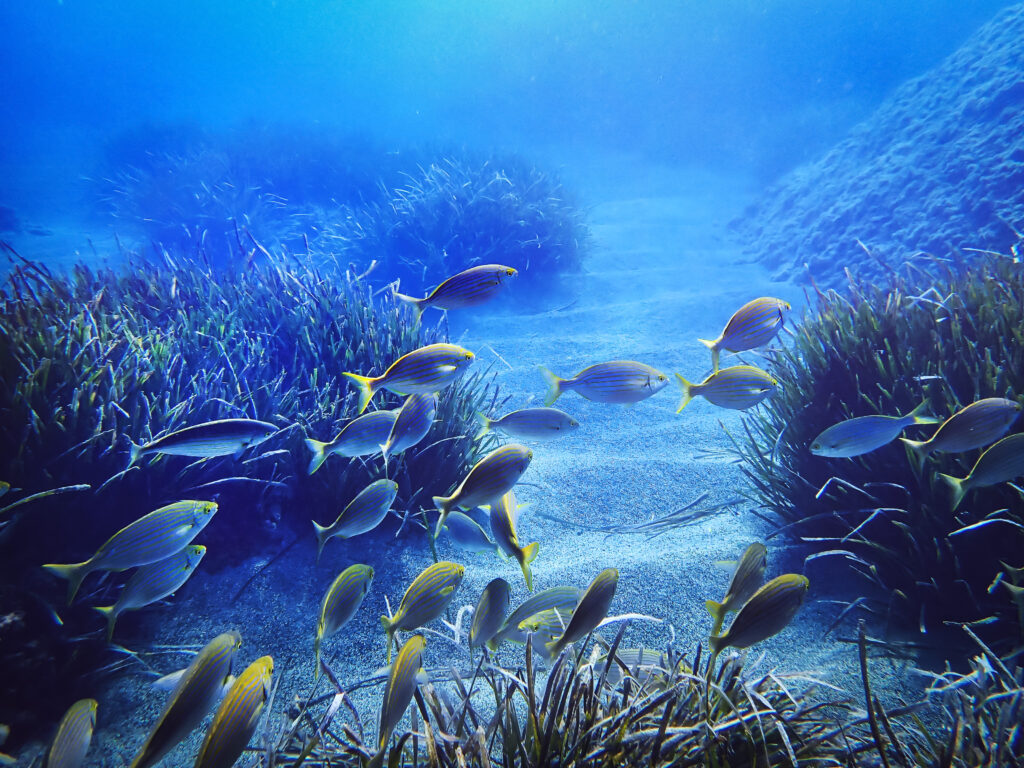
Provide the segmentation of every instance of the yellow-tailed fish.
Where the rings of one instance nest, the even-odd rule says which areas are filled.
[[[492,430],[496,430],[517,438],[532,440],[547,440],[570,433],[579,427],[579,423],[567,413],[555,408],[542,407],[517,410],[493,420],[481,412],[477,415],[482,427],[475,439],[479,439]]]
[[[201,545],[189,545],[179,552],[163,560],[140,567],[132,576],[126,584],[114,605],[94,607],[108,620],[107,639],[111,639],[116,621],[120,614],[126,611],[139,609],[173,594],[187,581],[198,566],[206,551],[206,547]]]
[[[525,634],[533,634],[533,651],[539,655],[544,656],[546,645],[554,641],[565,632],[571,620],[573,609],[569,608],[552,608],[533,615],[519,623],[519,629]]]
[[[492,534],[499,548],[520,565],[528,590],[532,592],[532,573],[530,565],[538,555],[539,543],[535,542],[521,548],[517,536],[517,526],[519,514],[519,506],[516,501],[514,491],[510,490],[496,502],[491,504],[490,521]]]
[[[1003,437],[1020,414],[1023,405],[1016,401],[1002,398],[986,398],[973,403],[958,411],[948,418],[927,441],[916,441],[900,438],[910,449],[921,465],[931,452],[962,452],[986,446]]]
[[[726,647],[746,648],[774,636],[787,626],[803,603],[810,582],[804,575],[786,574],[777,577],[765,584],[742,606],[726,632],[709,638],[712,651],[716,654]]]
[[[725,408],[741,410],[755,406],[776,389],[778,382],[769,373],[752,366],[742,365],[719,370],[698,384],[692,384],[680,375],[676,374],[677,381],[683,392],[681,400],[676,412],[681,412],[693,397],[702,396],[714,405]]]
[[[399,410],[393,426],[381,449],[384,455],[400,453],[416,445],[426,437],[435,420],[437,400],[436,393],[414,394],[408,396]]]
[[[330,455],[339,455],[349,457],[374,455],[381,451],[381,446],[387,442],[397,417],[397,411],[381,410],[362,415],[348,421],[332,442],[324,442],[313,439],[306,439],[305,443],[311,454],[310,461],[306,472],[311,475],[322,465]]]
[[[606,617],[616,590],[618,578],[618,569],[609,568],[600,572],[589,585],[574,610],[565,632],[556,640],[547,643],[545,647],[550,658],[555,659],[565,647],[585,637],[596,628]]]
[[[811,453],[820,456],[834,458],[846,458],[858,456],[880,448],[896,439],[905,428],[912,425],[938,424],[939,419],[924,414],[928,405],[926,400],[904,416],[871,415],[853,418],[834,425],[825,430],[815,438],[810,447]]]
[[[524,643],[526,639],[526,634],[520,627],[521,623],[533,616],[544,611],[557,608],[572,611],[579,602],[581,592],[578,588],[569,586],[561,586],[543,590],[529,597],[508,616],[502,626],[492,639],[487,643],[488,649],[495,650],[506,640],[518,643]]]
[[[426,624],[440,616],[454,597],[454,592],[462,582],[465,570],[463,566],[453,562],[441,561],[428,567],[415,578],[405,593],[398,609],[393,617],[381,615],[381,623],[387,635],[387,657],[390,664],[392,644],[396,630],[410,631]]]
[[[478,461],[450,496],[435,496],[432,501],[439,512],[439,517],[434,536],[438,537],[443,527],[448,513],[452,508],[459,507],[469,509],[478,506],[491,504],[499,499],[515,485],[528,468],[534,453],[528,448],[519,444],[511,443],[494,450]]]
[[[735,567],[724,598],[720,603],[713,600],[707,600],[705,605],[715,622],[711,634],[717,634],[720,630],[727,612],[738,610],[762,585],[766,566],[766,547],[758,541],[748,546]]]
[[[494,637],[504,622],[510,601],[510,586],[507,581],[499,577],[488,583],[482,592],[474,611],[469,633],[469,645],[471,649],[479,647],[486,643]]]
[[[361,605],[372,584],[374,576],[374,570],[370,565],[354,564],[345,569],[333,582],[327,591],[322,604],[316,635],[314,648],[315,656],[315,679],[319,677],[321,647],[323,640],[331,636],[349,622]]]
[[[131,764],[131,768],[149,768],[155,765],[174,747],[184,739],[200,724],[216,701],[220,698],[230,678],[233,658],[241,644],[241,635],[234,630],[217,636],[200,651],[182,675],[171,693],[163,711],[140,751]]]
[[[446,387],[463,375],[474,359],[474,353],[456,345],[445,343],[438,343],[419,348],[399,358],[379,377],[369,377],[347,372],[343,374],[359,388],[360,395],[359,414],[364,411],[375,393],[382,388],[400,394],[424,394],[435,393]]]
[[[497,545],[488,536],[482,527],[473,519],[459,511],[451,511],[448,516],[444,528],[448,533],[449,538],[453,545],[467,552],[476,553],[497,552]]]
[[[377,527],[383,520],[397,495],[398,485],[394,480],[381,479],[371,483],[365,488],[348,504],[331,525],[324,527],[313,521],[318,544],[317,557],[318,561],[326,541],[334,537],[348,538],[365,533]]]
[[[472,267],[446,279],[427,296],[419,299],[393,291],[395,298],[405,302],[414,310],[417,322],[426,308],[432,307],[443,310],[467,308],[482,304],[496,295],[506,280],[516,276],[517,272],[514,268],[495,264],[489,264]]]
[[[141,457],[154,453],[196,457],[212,457],[233,454],[263,442],[279,429],[271,423],[249,419],[223,419],[186,427],[163,436],[143,445],[131,444],[129,467],[135,464]]]
[[[571,379],[562,379],[543,366],[539,368],[549,387],[544,406],[551,406],[565,391],[575,391],[588,400],[604,403],[629,404],[643,400],[655,394],[666,386],[669,380],[666,375],[643,363],[632,361],[612,361],[588,366]]]
[[[216,502],[187,500],[176,502],[156,510],[125,526],[100,547],[92,557],[85,562],[74,564],[47,564],[42,567],[69,581],[68,603],[72,601],[83,579],[94,570],[120,571],[164,560],[185,548],[211,520],[218,508]]]
[[[89,748],[95,727],[98,704],[95,699],[83,699],[72,704],[63,717],[46,758],[46,768],[78,768],[83,762]]]
[[[713,371],[718,372],[719,355],[722,348],[733,353],[755,349],[768,343],[778,334],[784,324],[784,313],[792,309],[789,303],[779,299],[768,297],[761,297],[747,303],[734,313],[717,339],[713,340],[698,339],[711,350]]]
[[[256,660],[240,674],[223,699],[206,734],[195,763],[195,768],[231,768],[239,758],[252,737],[271,692],[272,678],[274,665],[272,657],[265,656]]]
[[[1001,439],[982,453],[967,476],[963,478],[957,478],[950,475],[939,473],[940,477],[949,485],[952,493],[952,510],[956,510],[966,493],[973,488],[995,485],[1012,480],[1024,474],[1024,433],[1017,433]]]
[[[383,749],[395,727],[402,718],[412,699],[417,685],[426,678],[422,668],[422,656],[426,643],[422,635],[413,635],[402,645],[394,662],[390,667],[382,701],[378,738],[378,748]]]

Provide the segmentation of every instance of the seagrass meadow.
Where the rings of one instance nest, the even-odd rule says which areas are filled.
[[[59,626],[48,604],[59,601],[38,564],[83,559],[114,531],[148,511],[178,499],[212,499],[221,504],[217,522],[207,532],[211,555],[204,567],[219,568],[309,531],[311,515],[329,516],[376,476],[374,466],[335,455],[316,475],[307,476],[305,436],[330,440],[356,411],[356,399],[340,373],[348,370],[379,371],[380,363],[442,338],[439,328],[416,328],[388,296],[375,299],[369,287],[331,258],[274,256],[252,245],[248,259],[234,267],[213,267],[201,257],[128,255],[120,266],[96,270],[80,264],[64,275],[19,259],[0,292],[0,451],[0,473],[15,486],[3,499],[0,521],[4,550],[1,612],[16,626],[3,634],[0,652],[5,670],[0,695],[0,722],[31,722],[35,714],[18,702],[33,701],[46,707],[45,691],[82,676],[108,660],[93,638],[77,636],[91,629],[96,617],[77,605],[59,609]],[[491,441],[474,441],[476,411],[494,407],[500,398],[482,367],[442,393],[437,422],[422,445],[390,460],[389,474],[399,485],[397,509],[414,511],[430,502],[423,489],[454,484]],[[280,428],[257,454],[201,460],[162,456],[147,457],[127,469],[130,445],[190,424],[228,417],[259,418]],[[376,397],[377,407],[396,407],[400,398],[387,392]]]
[[[921,468],[900,441],[855,458],[830,459],[811,454],[808,446],[823,429],[848,418],[871,414],[906,414],[924,401],[928,412],[942,420],[966,405],[988,396],[1021,400],[1024,389],[1024,271],[1015,247],[1009,255],[986,254],[969,262],[933,261],[928,272],[917,269],[875,285],[850,278],[846,291],[817,292],[793,340],[775,355],[773,370],[782,383],[781,392],[745,423],[745,432],[732,435],[750,483],[748,494],[779,534],[796,542],[807,555],[808,573],[842,561],[863,578],[863,592],[850,606],[870,611],[892,638],[911,636],[939,647],[964,639],[958,625],[969,624],[1001,654],[1018,652],[1024,642],[1024,608],[1020,590],[1024,560],[1024,489],[1012,482],[972,489],[955,509],[949,488],[938,473],[965,478],[980,453],[932,453]],[[936,427],[910,426],[904,435],[923,441]],[[1010,433],[1024,429],[1019,420]]]

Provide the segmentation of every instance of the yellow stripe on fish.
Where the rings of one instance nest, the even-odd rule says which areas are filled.
[[[95,727],[98,704],[95,699],[83,699],[72,704],[63,716],[46,757],[45,768],[79,768],[88,752]]]
[[[975,402],[961,409],[948,418],[927,441],[915,441],[901,438],[921,466],[931,452],[963,452],[986,446],[1005,435],[1019,415],[1023,407],[1019,402],[1003,398],[986,398]]]
[[[454,597],[455,590],[461,585],[465,571],[463,566],[453,562],[441,561],[426,568],[415,578],[406,591],[398,609],[393,617],[381,615],[381,623],[387,635],[387,657],[390,664],[392,644],[396,630],[410,631],[424,625],[440,616]]]
[[[1018,433],[1003,438],[982,453],[966,477],[957,478],[947,474],[939,473],[939,477],[949,485],[952,493],[951,511],[955,511],[967,492],[974,488],[991,486],[1010,481],[1024,474],[1024,433]]]
[[[499,499],[514,486],[525,472],[533,457],[533,452],[523,445],[511,443],[494,450],[478,461],[450,496],[435,496],[432,501],[439,512],[439,518],[433,538],[438,539],[448,513],[452,508],[459,507],[466,509],[491,504]]]
[[[490,505],[490,521],[492,533],[499,548],[520,565],[528,590],[532,592],[532,572],[530,566],[538,555],[539,543],[534,542],[522,548],[518,542],[517,527],[520,507],[517,503],[514,491],[510,490],[496,502]]]
[[[790,303],[771,297],[761,297],[747,303],[734,313],[717,339],[713,340],[698,339],[711,350],[713,373],[719,370],[719,355],[722,348],[733,353],[755,349],[768,343],[777,335],[783,326],[785,313],[791,309]]]
[[[561,586],[543,590],[528,598],[509,615],[497,633],[487,644],[490,650],[496,650],[504,640],[524,644],[526,637],[520,626],[522,622],[539,613],[554,608],[572,611],[579,602],[581,592],[578,588],[569,586]]]
[[[357,612],[370,588],[374,577],[374,570],[371,566],[363,564],[355,564],[350,566],[337,576],[325,594],[320,613],[314,646],[315,658],[315,679],[320,676],[320,656],[322,642],[342,628]]]
[[[463,375],[474,359],[474,353],[456,345],[445,343],[438,343],[419,348],[399,358],[381,376],[369,377],[347,372],[343,374],[351,380],[360,390],[359,414],[363,412],[376,392],[383,388],[399,394],[424,394],[435,393],[446,387]]]
[[[720,603],[713,600],[707,600],[705,605],[715,622],[711,635],[719,633],[727,613],[738,610],[756,591],[762,585],[766,566],[767,548],[758,541],[748,546],[738,562],[730,580],[725,596]]]
[[[414,310],[417,323],[424,310],[430,307],[445,310],[466,308],[479,305],[493,298],[507,280],[517,275],[517,270],[511,267],[494,264],[473,266],[446,279],[427,296],[419,299],[393,291],[395,298],[406,303]]]
[[[232,768],[251,739],[270,695],[274,664],[271,656],[265,656],[256,660],[239,675],[221,703],[208,730],[195,762],[195,768]]]
[[[725,408],[740,410],[749,408],[757,404],[774,391],[779,383],[770,374],[753,366],[742,365],[723,369],[709,376],[699,384],[692,384],[680,375],[676,374],[677,381],[683,392],[681,400],[676,412],[681,412],[694,396],[702,396],[714,405]]]
[[[575,391],[585,398],[595,402],[619,404],[630,404],[638,402],[654,395],[668,384],[668,376],[645,364],[634,361],[610,361],[589,366],[570,379],[561,378],[543,366],[538,366],[548,385],[548,391],[544,405],[551,406],[565,391]]]
[[[131,764],[131,768],[149,768],[155,765],[174,747],[189,735],[202,721],[213,705],[220,697],[224,688],[230,677],[233,658],[241,644],[241,635],[234,630],[217,636],[199,652],[181,677],[171,694],[160,716],[141,749]]]
[[[131,444],[129,467],[135,464],[141,457],[153,453],[161,453],[180,456],[201,457],[212,457],[233,454],[263,442],[279,430],[273,424],[249,419],[221,419],[183,428],[156,439],[144,445]]]
[[[327,541],[332,537],[350,538],[367,532],[377,527],[383,520],[397,495],[398,485],[394,480],[381,479],[371,483],[365,488],[348,504],[331,525],[324,527],[313,521],[318,546],[317,555],[318,560]]]
[[[619,575],[617,569],[609,568],[600,572],[592,581],[576,606],[565,632],[557,639],[546,644],[545,648],[552,661],[569,645],[585,637],[596,628],[606,617],[615,593]]]
[[[383,750],[393,730],[403,716],[412,699],[422,672],[422,656],[426,643],[422,635],[414,635],[404,643],[390,669],[382,700],[378,737],[378,748]]]
[[[725,633],[710,637],[710,645],[715,656],[725,648],[730,646],[742,649],[763,641],[782,631],[790,622],[803,603],[810,583],[804,575],[786,574],[773,579],[758,589],[741,608]]]
[[[855,457],[875,450],[895,440],[906,427],[913,425],[921,425],[938,423],[939,419],[929,416],[923,415],[928,405],[926,400],[904,416],[868,415],[847,420],[834,425],[825,430],[815,438],[810,447],[812,453],[819,456],[834,458],[846,458]]]
[[[121,529],[103,544],[89,560],[75,564],[47,564],[42,567],[69,581],[68,604],[72,601],[85,577],[94,570],[121,571],[166,559],[186,547],[210,521],[218,508],[216,502],[188,500],[176,502],[151,512]]]
[[[335,454],[348,457],[370,456],[380,452],[382,444],[386,443],[397,419],[397,412],[392,410],[381,410],[362,415],[348,421],[332,442],[324,442],[309,438],[304,441],[311,453],[310,462],[307,468],[307,474],[313,474],[329,456]]]
[[[425,438],[432,426],[436,416],[437,396],[433,393],[427,394],[413,394],[408,396],[399,410],[391,431],[380,449],[384,455],[400,453],[416,445]]]

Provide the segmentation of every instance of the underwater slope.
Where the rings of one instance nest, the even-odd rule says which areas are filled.
[[[897,267],[919,250],[943,257],[954,249],[973,248],[1006,251],[1024,226],[1024,7],[1020,4],[1000,14],[933,70],[902,85],[873,115],[819,161],[792,171],[731,225],[747,241],[754,256],[782,277],[802,278],[805,263],[816,282],[834,284],[843,280],[843,269],[849,267],[862,274],[881,272],[883,266],[865,255],[858,239],[885,265]]]

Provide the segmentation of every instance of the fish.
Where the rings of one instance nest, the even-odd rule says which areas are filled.
[[[186,500],[176,502],[153,511],[124,527],[109,539],[86,561],[75,564],[47,564],[42,567],[69,581],[68,605],[72,601],[85,577],[94,570],[119,571],[164,560],[188,546],[210,521],[218,508],[217,502]]]
[[[358,610],[371,586],[375,573],[371,565],[355,564],[348,567],[337,576],[328,589],[323,600],[316,635],[314,648],[315,658],[315,679],[319,678],[321,647],[323,640],[331,636],[348,623]]]
[[[213,705],[220,697],[225,686],[229,682],[233,659],[241,644],[241,635],[236,631],[230,631],[217,636],[199,652],[182,675],[168,699],[163,711],[139,752],[129,768],[149,768],[155,765],[174,747],[191,733],[203,720]]]
[[[832,458],[851,458],[873,451],[895,440],[906,427],[913,425],[923,425],[939,423],[939,419],[924,414],[929,403],[925,401],[904,416],[870,415],[849,419],[829,427],[816,437],[809,448],[812,454]]]
[[[921,466],[931,452],[963,452],[986,446],[998,440],[1005,435],[1019,415],[1023,406],[1017,401],[1001,398],[987,398],[975,402],[961,409],[945,420],[928,440],[918,441],[901,438]]]
[[[398,630],[409,631],[421,627],[440,616],[454,597],[455,590],[461,585],[465,571],[462,565],[446,561],[440,561],[424,569],[412,582],[405,593],[398,609],[392,618],[383,614],[380,621],[387,635],[387,657],[390,664],[394,633]]]
[[[719,371],[719,354],[722,349],[732,352],[740,352],[755,349],[768,343],[777,335],[783,326],[786,312],[790,311],[791,305],[787,302],[773,297],[760,297],[745,304],[734,313],[717,339],[711,340],[697,339],[711,350],[713,372]]]
[[[711,634],[717,634],[720,630],[727,612],[738,610],[755,592],[762,585],[766,568],[767,547],[759,542],[753,542],[744,552],[734,570],[724,598],[720,603],[710,599],[705,602],[706,608],[715,621],[714,629]]]
[[[479,440],[493,429],[516,438],[540,441],[553,439],[570,433],[579,427],[579,422],[563,411],[553,408],[541,407],[516,410],[496,419],[492,419],[485,414],[479,412],[477,416],[481,429],[474,439]]]
[[[520,565],[528,590],[532,592],[532,573],[530,565],[538,556],[539,542],[534,542],[524,547],[520,546],[517,536],[517,525],[520,507],[516,502],[514,491],[510,490],[495,503],[491,504],[490,523],[492,534],[499,548]]]
[[[454,507],[468,509],[477,506],[490,504],[500,498],[514,486],[525,472],[533,457],[533,452],[522,444],[510,443],[492,451],[478,461],[450,496],[433,496],[433,502],[439,513],[439,517],[434,536],[435,540],[439,536],[449,512]]]
[[[710,645],[715,654],[730,646],[742,649],[763,641],[782,631],[790,622],[803,603],[810,582],[805,576],[796,574],[784,574],[773,579],[759,588],[741,608],[725,633],[711,636]]]
[[[712,374],[699,384],[692,384],[680,375],[676,374],[677,381],[683,392],[682,397],[676,411],[681,412],[694,396],[703,396],[714,405],[725,408],[740,410],[746,409],[756,405],[775,390],[779,382],[766,372],[753,366],[742,365],[722,369]]]
[[[9,492],[11,487],[9,482],[5,481],[0,481],[0,498],[4,495]]]
[[[459,511],[451,511],[447,517],[445,527],[452,543],[457,547],[465,551],[473,553],[496,552],[499,548],[488,536],[482,527],[473,519]]]
[[[491,640],[501,627],[505,619],[509,605],[511,588],[509,584],[505,579],[498,577],[489,582],[483,590],[474,610],[468,638],[470,649],[479,647]]]
[[[490,650],[496,650],[504,640],[519,643],[524,643],[526,639],[526,633],[520,628],[520,624],[525,620],[543,611],[555,608],[570,610],[574,609],[579,601],[581,592],[578,588],[570,586],[559,586],[540,591],[528,598],[508,616],[500,629],[487,644]]]
[[[544,645],[550,659],[555,660],[565,647],[585,637],[596,628],[606,617],[615,593],[619,576],[617,568],[608,568],[597,574],[584,593],[574,610],[565,632],[557,639]]]
[[[131,443],[129,467],[133,466],[142,457],[155,453],[195,457],[211,457],[234,454],[264,441],[279,430],[275,425],[258,420],[232,418],[212,421],[179,429],[143,445]]]
[[[394,480],[381,479],[371,483],[352,499],[330,526],[322,526],[313,520],[318,545],[317,556],[318,561],[327,541],[332,537],[350,538],[367,532],[377,527],[383,520],[395,499],[398,491],[398,485]]]
[[[62,718],[53,741],[47,754],[46,768],[77,768],[82,764],[90,746],[96,723],[98,703],[95,699],[82,699],[72,704]]]
[[[381,451],[384,455],[400,453],[416,445],[425,438],[433,424],[436,415],[437,397],[433,392],[428,394],[413,394],[408,396],[399,410],[392,428],[386,440],[381,447]]]
[[[472,352],[456,345],[445,343],[438,343],[419,348],[399,358],[380,376],[372,377],[346,372],[342,375],[350,379],[359,390],[360,398],[358,413],[363,413],[376,392],[383,388],[399,394],[427,394],[439,392],[462,376],[476,357]]]
[[[562,379],[543,366],[538,366],[548,385],[548,390],[544,405],[549,408],[565,391],[575,391],[585,398],[595,402],[619,404],[632,404],[652,396],[665,387],[669,381],[666,375],[643,363],[632,361],[611,361],[588,366],[571,379]]]
[[[417,686],[421,681],[425,683],[425,674],[422,669],[422,656],[426,643],[422,635],[413,635],[402,645],[394,662],[390,668],[382,699],[378,738],[378,749],[383,750],[393,730],[404,715],[412,699]]]
[[[378,410],[357,417],[347,422],[337,436],[330,443],[307,438],[305,444],[311,453],[307,474],[313,475],[330,455],[339,455],[348,457],[371,456],[381,451],[381,446],[387,442],[397,418],[397,411],[389,410]]]
[[[939,477],[949,485],[952,494],[951,511],[955,511],[968,491],[974,488],[992,486],[1011,480],[1024,474],[1024,433],[1016,433],[1003,438],[985,450],[978,459],[966,477],[960,478],[938,472]]]
[[[274,663],[270,655],[257,659],[238,676],[219,706],[209,727],[195,762],[195,768],[232,768],[248,744],[256,728],[263,710],[270,696]]]
[[[115,624],[120,614],[126,611],[140,609],[175,593],[191,576],[206,553],[206,547],[201,545],[189,545],[177,553],[165,559],[140,567],[127,582],[115,604],[110,606],[96,606],[95,610],[101,613],[107,620],[107,641],[111,640]]]
[[[571,620],[573,608],[551,608],[533,615],[520,622],[519,629],[525,634],[530,634],[534,636],[533,646],[534,652],[540,654],[543,648],[565,632]]]
[[[665,691],[672,685],[674,673],[692,674],[692,667],[680,658],[674,670],[670,669],[669,655],[664,652],[645,648],[618,648],[615,653],[614,661],[609,667],[607,655],[602,656],[593,662],[594,678],[598,679],[605,673],[605,684],[613,691],[623,680],[628,672],[629,676],[642,686],[647,686],[649,691]]]
[[[415,313],[415,318],[418,323],[424,310],[431,307],[443,310],[468,308],[485,303],[496,295],[507,280],[517,275],[517,270],[508,266],[493,264],[485,264],[472,267],[446,279],[427,296],[419,299],[393,291],[395,298],[408,304]]]

